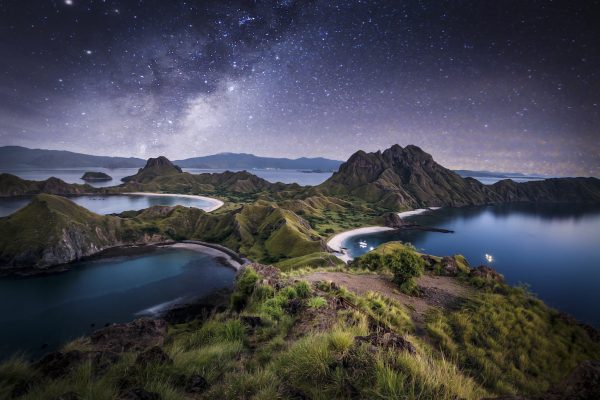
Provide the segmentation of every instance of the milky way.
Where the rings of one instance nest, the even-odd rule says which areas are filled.
[[[358,149],[373,151],[395,143],[419,145],[447,167],[571,175],[600,175],[600,40],[598,2],[486,1],[140,1],[55,1],[0,1],[0,144],[69,150],[97,154],[147,157],[163,154],[176,159],[227,151],[291,157],[316,156],[344,159]]]

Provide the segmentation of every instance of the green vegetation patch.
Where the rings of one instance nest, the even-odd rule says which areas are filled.
[[[487,387],[490,391],[498,394],[525,393],[538,393],[547,389],[550,385],[559,381],[578,363],[584,360],[600,358],[600,343],[592,340],[584,329],[561,316],[558,312],[549,308],[523,288],[510,288],[504,284],[503,293],[481,292],[461,310],[452,313],[432,312],[428,319],[427,328],[429,335],[449,359],[456,360],[478,381]]]

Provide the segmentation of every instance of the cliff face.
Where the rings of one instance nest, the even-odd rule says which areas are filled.
[[[136,234],[128,229],[127,224],[117,217],[97,215],[65,198],[46,194],[42,194],[34,197],[30,204],[10,216],[0,219],[0,268],[18,268],[22,267],[39,268],[66,263],[117,245],[148,240],[141,234]]]
[[[353,196],[384,207],[397,210],[420,207],[443,206],[461,206],[508,202],[563,202],[600,203],[600,180],[593,178],[558,178],[532,182],[516,183],[510,180],[505,180],[492,185],[485,185],[472,178],[464,178],[436,163],[431,156],[415,146],[411,145],[403,148],[397,144],[382,152],[368,153],[358,151],[329,179],[318,187],[320,191],[332,195]]]

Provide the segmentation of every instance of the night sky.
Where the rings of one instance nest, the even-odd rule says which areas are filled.
[[[0,145],[19,145],[35,148],[63,149],[94,154],[147,157],[162,154],[174,159],[224,152],[244,152],[267,156],[322,156],[344,160],[357,149],[373,151],[395,143],[420,145],[446,167],[568,175],[600,176],[600,8],[598,1],[316,1],[166,1],[0,0]]]

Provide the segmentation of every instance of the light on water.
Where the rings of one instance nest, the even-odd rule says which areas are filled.
[[[454,233],[444,233],[424,231],[396,231],[378,232],[365,236],[350,238],[343,243],[352,257],[362,254],[370,250],[359,243],[367,241],[374,247],[387,241],[398,240],[411,243],[422,252],[439,256],[458,254],[463,254],[473,267],[483,263],[492,264],[510,284],[524,283],[550,306],[569,313],[584,322],[600,327],[600,316],[595,305],[600,303],[600,269],[597,261],[600,257],[600,206],[589,207],[568,204],[548,205],[515,204],[483,207],[449,208],[410,217],[410,221],[426,226],[442,228],[454,231]]]
[[[0,359],[18,351],[24,351],[33,356],[38,356],[44,352],[54,349],[68,340],[84,335],[109,323],[127,322],[142,315],[153,315],[171,305],[207,295],[219,289],[229,287],[233,284],[235,270],[220,264],[212,257],[202,253],[186,249],[162,248],[147,254],[76,263],[72,265],[72,270],[63,273],[25,278],[0,278],[0,326],[11,329],[0,329]]]
[[[189,207],[194,207],[206,210],[215,205],[214,203],[198,198],[182,196],[138,195],[131,195],[123,194],[121,195],[92,195],[70,196],[68,198],[77,204],[99,214],[106,214],[119,213],[131,210],[139,210],[158,205],[167,206],[172,206],[179,205]],[[28,197],[7,197],[5,198],[0,198],[0,217],[9,215],[28,204],[32,198]]]

